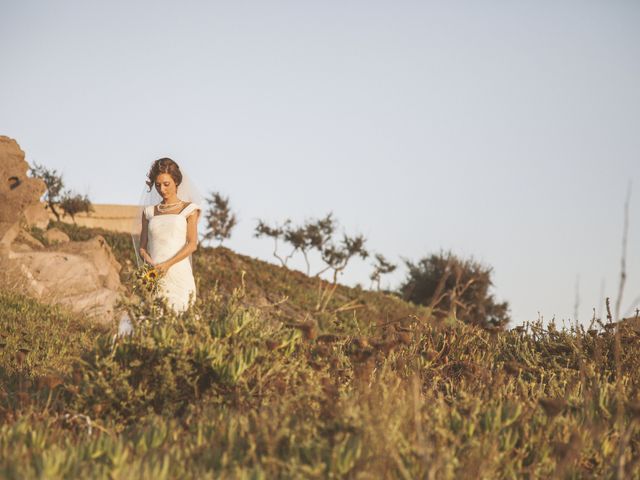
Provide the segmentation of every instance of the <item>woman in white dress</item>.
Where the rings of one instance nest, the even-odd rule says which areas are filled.
[[[168,158],[162,158],[154,162],[148,174],[147,184],[150,192],[153,187],[163,200],[159,203],[146,206],[142,212],[139,254],[142,260],[155,267],[160,276],[159,285],[159,294],[166,298],[168,304],[175,312],[185,311],[195,299],[196,292],[190,256],[197,248],[198,238],[197,225],[201,207],[196,203],[183,200],[179,196],[180,186],[183,181],[183,176],[176,162]]]

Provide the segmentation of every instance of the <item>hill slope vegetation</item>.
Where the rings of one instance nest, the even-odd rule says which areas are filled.
[[[433,320],[428,309],[407,304],[394,296],[341,287],[324,303],[332,287],[298,273],[235,254],[228,249],[200,249],[194,259],[200,290],[199,305],[179,318],[155,301],[128,305],[135,327],[133,335],[117,338],[112,330],[100,330],[65,312],[5,291],[0,294],[2,348],[0,352],[0,476],[7,478],[230,478],[443,478],[638,477],[639,441],[640,332],[634,322],[607,326],[597,331],[565,330],[534,324],[510,331],[487,330],[457,322]],[[131,261],[127,236],[105,234],[121,262]],[[73,238],[91,235],[90,230],[68,227]]]

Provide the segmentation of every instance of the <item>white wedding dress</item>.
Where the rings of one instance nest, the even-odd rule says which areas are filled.
[[[155,214],[155,208],[152,204],[144,209],[145,215],[148,222],[148,237],[147,250],[154,262],[159,263],[169,260],[185,245],[187,234],[187,218],[201,208],[196,203],[191,203],[178,214]],[[191,263],[191,258],[187,257],[169,268],[165,275],[159,280],[159,294],[166,298],[169,306],[176,312],[184,312],[195,299],[196,290]]]

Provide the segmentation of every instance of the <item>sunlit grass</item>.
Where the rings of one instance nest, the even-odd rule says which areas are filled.
[[[453,320],[435,322],[425,310],[408,305],[393,296],[340,288],[325,310],[314,309],[323,287],[316,280],[219,249],[201,249],[194,260],[201,293],[196,309],[177,317],[156,303],[128,304],[135,331],[130,337],[114,338],[114,331],[98,332],[80,319],[14,294],[0,293],[0,314],[4,320],[0,369],[2,388],[0,407],[0,477],[13,478],[383,478],[638,478],[640,398],[640,332],[632,322],[600,331],[562,330],[533,323],[517,331],[487,331]]]

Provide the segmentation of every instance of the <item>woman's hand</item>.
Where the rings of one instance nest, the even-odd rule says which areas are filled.
[[[144,261],[152,266],[153,266],[156,264],[148,253],[144,248],[140,248],[139,252],[141,257]]]
[[[162,276],[166,274],[171,265],[167,262],[161,262],[163,263],[156,264],[154,267],[160,276]]]

